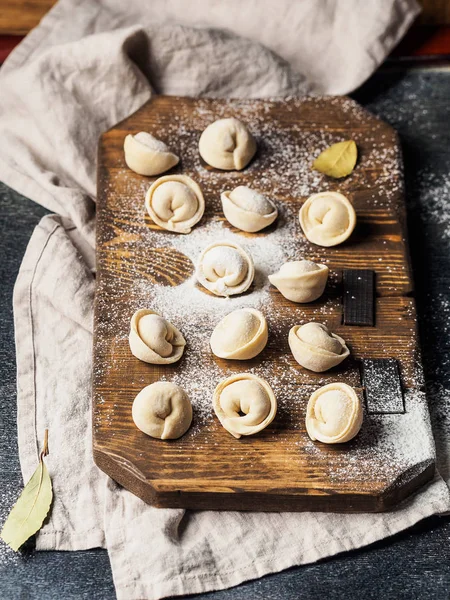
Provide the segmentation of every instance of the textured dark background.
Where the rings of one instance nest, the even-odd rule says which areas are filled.
[[[444,70],[386,71],[376,74],[354,97],[364,105],[398,129],[403,144],[410,238],[425,371],[433,421],[436,428],[438,447],[443,441],[442,431],[450,426],[450,389],[450,101],[450,69]],[[406,532],[362,550],[344,554],[312,565],[295,568],[229,590],[196,596],[213,600],[252,600],[265,599],[296,600],[322,597],[328,600],[349,598],[382,599],[450,599],[450,517],[432,517]],[[13,287],[25,249],[34,227],[47,211],[0,183],[0,524],[4,521],[22,486],[18,457],[16,429],[15,366],[12,297]],[[100,550],[77,552],[34,552],[31,547],[22,555],[15,554],[0,541],[0,599],[32,599],[65,600],[85,598],[90,600],[114,598],[114,590],[107,552]],[[441,464],[443,471],[449,468]]]

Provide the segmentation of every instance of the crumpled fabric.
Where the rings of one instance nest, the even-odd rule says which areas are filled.
[[[407,528],[426,516],[450,510],[449,490],[440,476],[396,510],[386,514],[254,513],[191,511],[152,508],[113,482],[92,463],[91,424],[92,316],[95,287],[95,241],[96,148],[99,135],[133,112],[155,94],[261,97],[349,92],[367,78],[401,37],[419,10],[414,0],[343,0],[322,2],[281,0],[275,3],[197,0],[186,11],[181,0],[127,1],[125,10],[120,0],[62,0],[12,54],[0,71],[2,102],[0,106],[0,180],[55,213],[42,219],[30,240],[15,287],[14,301],[18,378],[18,419],[20,460],[25,481],[30,477],[36,466],[45,428],[49,429],[51,451],[46,460],[54,485],[54,502],[50,517],[37,537],[37,549],[79,550],[99,546],[108,548],[118,599],[159,598],[225,588],[252,578],[362,546]]]

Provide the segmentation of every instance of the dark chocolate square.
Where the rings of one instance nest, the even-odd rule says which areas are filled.
[[[404,401],[397,361],[391,358],[387,359],[369,359],[362,360],[363,374],[363,383],[365,390],[367,406],[369,414],[386,414],[405,413]]]

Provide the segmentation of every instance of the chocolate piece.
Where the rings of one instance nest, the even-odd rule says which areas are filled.
[[[344,325],[367,326],[374,326],[374,277],[375,273],[371,270],[349,270],[345,269],[343,273],[344,307]]]
[[[363,375],[363,384],[365,388],[367,406],[369,414],[392,414],[405,412],[404,400],[401,385],[397,361],[391,358],[387,359],[369,359],[362,359]]]

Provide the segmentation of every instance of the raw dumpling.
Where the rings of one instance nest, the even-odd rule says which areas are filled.
[[[344,443],[354,438],[361,429],[363,417],[362,404],[354,389],[346,384],[336,382],[324,386],[316,390],[311,396],[308,402],[306,417],[306,430],[313,441],[317,440],[327,444]]]
[[[335,334],[330,332],[326,326],[318,323],[311,322],[301,326],[297,325],[291,328],[289,332],[288,341],[291,351],[296,361],[305,368],[315,372],[324,372],[339,364],[349,356],[349,350],[343,339]]]
[[[329,271],[328,267],[322,264],[317,264],[308,260],[291,261],[283,264],[278,272],[268,276],[269,280],[282,294],[286,299],[299,303],[306,303],[311,302],[317,299],[322,295],[326,285]]]
[[[310,196],[300,209],[299,216],[301,226],[305,235],[309,241],[320,246],[329,247],[337,245],[345,241],[350,236],[354,229],[356,224],[356,214],[352,205],[344,195],[336,192],[322,192]]]
[[[203,216],[205,204],[202,192],[198,184],[186,175],[169,175],[157,179],[148,189],[145,200],[146,209],[153,221],[164,229],[178,233],[190,233],[191,229]]]
[[[254,267],[252,259],[239,245],[226,241],[210,244],[201,254],[197,268],[197,279],[204,287],[216,295],[227,297],[245,292],[250,286],[254,277]]]
[[[152,364],[170,364],[179,360],[183,353],[186,342],[180,331],[168,321],[152,310],[146,309],[139,309],[132,315],[129,339],[129,343],[132,354],[137,358],[145,362]]]
[[[225,170],[241,170],[250,162],[256,151],[256,142],[249,130],[242,122],[235,118],[224,118],[216,121],[209,125],[203,132],[199,141],[199,151],[201,156],[206,163],[215,168]]]
[[[153,176],[158,175],[170,169],[179,162],[179,157],[171,152],[166,144],[147,132],[140,132],[134,135],[127,135],[124,142],[125,162],[129,168],[139,174],[147,176]]]
[[[273,223],[277,217],[278,213],[277,209],[272,202],[263,195],[256,191],[246,186],[239,186],[231,191],[225,191],[221,194],[221,198],[224,214],[229,223],[240,230],[247,232],[255,232],[259,231]]]
[[[250,308],[242,308],[234,311],[225,316],[215,328],[211,336],[210,343],[213,353],[220,358],[243,360],[251,359],[256,356],[263,350],[267,343],[268,339],[268,329],[266,320],[264,316],[260,311]]]
[[[219,383],[214,392],[213,401],[214,410],[223,427],[238,439],[243,435],[253,435],[268,426],[273,420],[276,414],[277,408],[276,398],[269,384],[264,380],[254,375],[247,373],[243,373],[228,378]]]
[[[144,433],[154,438],[158,438],[163,440],[180,438],[189,428],[192,421],[192,405],[185,391],[175,383],[159,381],[147,386],[141,390],[134,400],[132,408],[132,415],[135,425]]]

